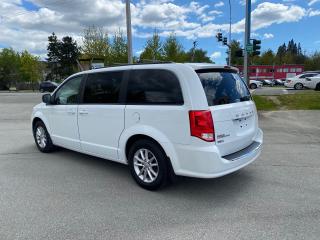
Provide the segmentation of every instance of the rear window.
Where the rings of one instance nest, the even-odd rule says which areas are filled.
[[[245,83],[241,77],[235,72],[231,72],[230,70],[207,69],[204,69],[196,71],[200,79],[207,98],[208,104],[210,106],[226,104],[252,100],[251,99],[251,95]]]
[[[179,81],[175,75],[171,72],[166,70],[154,69],[145,69],[143,70],[132,70],[128,81],[127,100],[127,104],[152,104],[157,105],[161,104],[168,105],[183,105],[183,98],[181,89]]]

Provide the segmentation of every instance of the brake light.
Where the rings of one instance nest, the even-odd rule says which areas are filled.
[[[207,110],[202,110],[198,111],[189,111],[189,115],[190,125],[191,136],[197,137],[203,140],[208,142],[212,142],[215,140],[214,133],[214,128],[213,119],[211,113],[211,111]]]

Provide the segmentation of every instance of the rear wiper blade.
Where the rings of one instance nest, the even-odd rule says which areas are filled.
[[[249,95],[243,97],[242,98],[241,96],[240,101],[246,101],[251,100],[251,96]]]

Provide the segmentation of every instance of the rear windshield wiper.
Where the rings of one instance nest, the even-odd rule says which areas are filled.
[[[240,98],[241,103],[243,101],[247,101],[251,100],[251,96],[249,95],[245,96],[244,96]]]

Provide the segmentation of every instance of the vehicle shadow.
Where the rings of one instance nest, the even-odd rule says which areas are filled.
[[[176,177],[174,182],[164,188],[157,191],[147,191],[138,186],[131,177],[130,172],[127,166],[122,164],[83,154],[65,149],[61,149],[49,155],[54,155],[54,159],[49,159],[57,162],[75,170],[80,168],[87,173],[84,177],[93,176],[98,179],[97,182],[109,183],[104,185],[106,194],[108,193],[108,188],[116,189],[119,194],[124,195],[128,194],[131,198],[135,196],[138,198],[145,195],[144,201],[153,201],[156,199],[166,201],[170,200],[175,205],[182,201],[201,202],[206,205],[214,203],[215,206],[224,205],[229,201],[233,201],[244,194],[248,194],[250,185],[254,183],[255,177],[250,170],[244,169],[222,177],[213,179],[201,179],[185,177]]]

